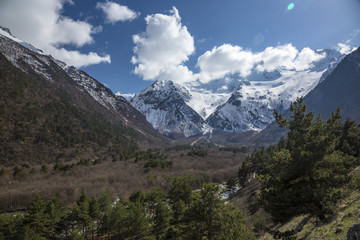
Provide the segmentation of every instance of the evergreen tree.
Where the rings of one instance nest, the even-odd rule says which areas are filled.
[[[55,238],[55,234],[56,234],[58,229],[58,225],[63,215],[64,211],[64,205],[59,198],[55,198],[55,199],[48,201],[48,203],[46,205],[45,212],[49,218],[49,231],[47,237],[50,238],[50,237]]]
[[[275,220],[280,221],[285,221],[294,216],[302,214],[310,214],[323,219],[327,213],[328,215],[341,195],[339,188],[348,182],[349,178],[347,176],[351,169],[353,158],[340,152],[335,151],[341,126],[340,120],[341,116],[339,108],[324,124],[320,117],[315,118],[312,112],[306,113],[306,106],[302,105],[303,99],[298,99],[295,103],[291,104],[290,110],[292,113],[291,120],[284,119],[282,115],[275,112],[275,117],[277,122],[281,127],[289,129],[287,139],[283,149],[274,151],[271,155],[271,159],[264,159],[264,171],[260,174],[259,179],[265,184],[265,189],[261,191],[261,200],[264,205],[266,210],[270,212]]]
[[[72,214],[73,218],[78,225],[81,226],[82,234],[86,236],[91,220],[91,218],[89,214],[89,203],[90,201],[88,197],[85,192],[82,192],[82,193],[79,199],[76,203],[76,204],[73,208],[73,212]]]
[[[118,239],[124,239],[127,235],[128,226],[127,221],[127,210],[121,201],[118,201],[112,210],[110,214],[109,219],[106,220],[109,221],[109,229],[114,236]]]
[[[36,195],[31,202],[28,210],[24,218],[24,224],[30,227],[33,232],[39,236],[42,237],[48,236],[51,232],[50,221],[49,215],[47,215],[46,210],[46,204],[44,200],[42,199],[40,195]]]
[[[199,194],[196,195],[192,205],[187,211],[185,216],[186,226],[183,236],[184,239],[192,239],[197,240],[206,239],[210,240],[221,239],[229,239],[233,240],[238,239],[255,239],[254,235],[247,228],[244,223],[244,219],[240,212],[229,203],[225,205],[225,201],[220,197],[223,193],[218,184],[205,184],[202,188]]]
[[[101,216],[100,205],[98,200],[96,197],[92,197],[89,203],[89,215],[92,221],[91,220],[90,226],[92,237],[93,240],[94,238],[95,232],[98,232],[100,227],[100,222]]]

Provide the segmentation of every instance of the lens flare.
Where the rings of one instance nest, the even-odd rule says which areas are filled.
[[[293,9],[295,5],[294,3],[290,3],[287,8],[288,11],[289,9],[289,11]]]

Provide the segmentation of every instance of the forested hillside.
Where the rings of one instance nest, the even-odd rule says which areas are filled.
[[[27,162],[39,164],[58,161],[65,152],[73,156],[68,160],[80,158],[84,154],[88,155],[88,148],[91,147],[101,157],[117,155],[121,158],[129,158],[138,148],[137,140],[141,139],[140,133],[126,127],[119,121],[109,117],[101,111],[94,101],[84,93],[77,93],[77,100],[61,87],[62,82],[58,79],[52,79],[55,83],[43,78],[38,73],[26,74],[12,65],[4,56],[0,54],[0,124],[0,164],[11,165]],[[76,83],[67,80],[68,87],[75,89]],[[82,102],[77,102],[80,98]]]

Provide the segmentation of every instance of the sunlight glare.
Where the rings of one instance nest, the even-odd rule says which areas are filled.
[[[289,11],[293,9],[295,5],[294,3],[290,3],[287,8],[288,11],[289,9]]]

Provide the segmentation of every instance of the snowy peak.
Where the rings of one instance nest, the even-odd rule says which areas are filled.
[[[31,44],[21,40],[12,35],[10,29],[0,26],[0,35],[4,36],[20,44],[30,50],[38,53],[42,53],[42,50],[36,48],[32,45]]]
[[[232,73],[220,78],[204,83],[197,81],[191,83],[177,84],[170,81],[157,81],[136,95],[131,101],[132,105],[145,115],[150,123],[162,133],[174,131],[175,127],[169,127],[169,124],[191,125],[190,121],[195,117],[197,128],[195,132],[189,131],[183,135],[188,136],[200,133],[201,129],[213,129],[230,132],[261,131],[274,121],[273,110],[284,112],[297,97],[305,96],[330,74],[344,57],[338,50],[320,49],[315,51],[319,58],[318,60],[301,68],[294,66],[282,66],[270,71],[254,68],[248,76],[244,77],[239,73]],[[184,118],[180,121],[174,121],[179,115],[167,114],[180,106],[187,109],[181,113],[189,113],[192,117]],[[181,132],[184,128],[177,128],[175,132]]]
[[[164,107],[160,105],[162,104],[166,104],[170,97],[172,101],[184,101],[184,102],[188,101],[191,97],[190,93],[189,92],[186,88],[175,83],[169,80],[157,80],[152,84],[141,92],[138,97],[144,99],[145,104],[154,104],[158,103],[159,107]]]
[[[157,129],[164,134],[177,133],[182,134],[186,137],[207,132],[211,130],[205,123],[201,116],[185,103],[191,98],[191,95],[185,87],[168,80],[158,80],[139,93],[135,95],[133,99],[131,99],[130,103],[141,112],[145,115],[147,120]]]
[[[5,32],[11,36],[14,37],[11,33],[10,29],[9,29],[5,27],[0,26],[0,30],[1,30]]]

